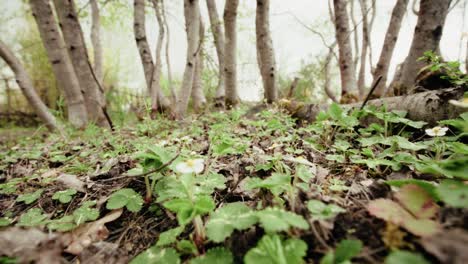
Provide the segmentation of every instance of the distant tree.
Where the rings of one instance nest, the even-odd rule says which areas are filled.
[[[103,85],[103,50],[101,40],[101,30],[100,11],[99,6],[97,0],[90,0],[91,12],[92,20],[91,35],[91,39],[93,48],[94,60],[94,69],[95,75],[99,83]]]
[[[90,63],[86,46],[82,29],[78,19],[75,5],[73,0],[54,0],[55,9],[60,22],[60,25],[68,52],[71,59],[74,70],[83,93],[87,110],[89,121],[91,121],[102,127],[110,127],[110,120],[107,119],[107,115],[105,112],[103,91],[98,80],[94,74],[93,69]]]
[[[151,97],[152,91],[152,85],[151,85],[153,78],[152,78],[154,70],[155,65],[153,61],[149,45],[146,34],[145,0],[134,0],[134,35],[137,47],[138,48],[144,72],[148,93]],[[165,111],[171,109],[169,100],[165,97],[162,91],[157,92],[157,97],[154,96],[153,99],[157,98],[158,102],[151,104],[153,105],[157,105],[160,110]]]
[[[224,105],[225,95],[225,74],[224,70],[225,66],[225,41],[223,28],[217,11],[216,0],[206,0],[208,12],[210,20],[211,27],[211,31],[213,35],[215,45],[218,59],[219,72],[218,77],[219,78],[218,83],[218,87],[216,93],[215,100],[219,103]]]
[[[162,13],[161,6],[161,1],[156,0],[152,0],[153,8],[154,8],[158,24],[159,32],[156,47],[155,58],[151,80],[150,89],[151,93],[152,111],[154,115],[158,109],[158,102],[160,101],[158,98],[159,95],[162,94],[161,84],[162,66],[162,50],[164,42],[165,30]]]
[[[388,73],[391,62],[398,37],[401,27],[402,22],[409,2],[409,0],[397,0],[392,12],[391,19],[386,33],[385,38],[380,57],[375,70],[373,73],[373,82],[374,84],[381,75],[382,79],[374,92],[374,95],[380,97],[384,94],[388,77]]]
[[[334,0],[334,15],[335,21],[334,21],[336,32],[336,36],[339,52],[339,62],[341,78],[342,98],[351,93],[352,94],[357,92],[357,86],[355,74],[355,69],[353,59],[350,36],[351,32],[349,25],[349,17],[346,6],[347,2],[346,0]]]
[[[264,97],[268,104],[277,100],[278,95],[276,77],[276,64],[272,38],[270,31],[270,21],[269,17],[270,13],[270,0],[257,0],[256,17],[256,34],[257,56],[258,63],[263,83],[264,93]]]
[[[61,35],[50,4],[49,0],[30,0],[30,4],[34,18],[38,27],[43,44],[44,45],[55,76],[60,87],[64,92],[68,110],[68,118],[71,124],[76,127],[83,127],[87,125],[88,119],[85,103],[81,91],[79,83],[72,64],[66,49],[64,41]]]
[[[194,74],[197,61],[199,55],[200,29],[200,17],[199,0],[184,0],[184,11],[187,40],[187,51],[186,64],[182,82],[177,101],[177,118],[181,118],[185,115],[192,90]]]
[[[26,98],[28,102],[32,107],[36,113],[50,131],[60,129],[55,118],[50,112],[46,105],[42,101],[33,86],[33,83],[25,69],[21,63],[16,57],[12,51],[7,47],[7,45],[0,40],[0,56],[11,68],[15,75],[16,81],[22,92]]]
[[[239,103],[239,99],[237,89],[237,34],[236,30],[237,24],[237,11],[239,3],[239,0],[226,0],[224,11],[224,17],[225,39],[225,66],[224,70],[225,76],[226,107],[230,108],[237,105]]]
[[[417,60],[423,56],[424,52],[429,51],[437,52],[439,50],[439,46],[443,31],[445,22],[450,6],[451,0],[421,0],[420,4],[418,20],[414,33],[413,39],[409,53],[403,66],[401,79],[399,81],[402,90],[408,91],[414,84],[419,71],[425,66],[425,62]]]
[[[205,28],[202,20],[200,17],[199,40],[199,54],[196,62],[193,79],[192,90],[191,95],[192,99],[193,107],[196,111],[200,110],[206,103],[206,98],[204,93],[202,79],[202,75],[204,67],[204,48]]]

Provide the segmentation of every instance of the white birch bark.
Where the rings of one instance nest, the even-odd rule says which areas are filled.
[[[216,91],[215,99],[220,102],[224,101],[225,95],[225,77],[224,73],[225,63],[225,53],[224,51],[225,47],[225,43],[223,27],[218,14],[215,0],[206,0],[209,17],[210,19],[211,29],[213,36],[217,54],[219,71],[218,78],[219,78],[218,83],[218,87]]]
[[[192,98],[192,102],[194,110],[197,111],[201,110],[206,103],[206,99],[203,88],[202,75],[204,67],[204,47],[203,42],[204,44],[205,31],[203,22],[200,17],[199,22],[199,53],[196,62],[193,79],[192,92],[191,94]]]
[[[186,64],[185,68],[182,82],[177,101],[177,118],[179,119],[183,118],[187,110],[190,97],[192,90],[193,83],[193,79],[196,63],[198,57],[199,51],[199,22],[200,18],[199,1],[197,0],[184,0],[184,8],[185,20],[187,39],[187,51]]]
[[[224,12],[225,42],[225,69],[224,67],[225,79],[226,107],[229,108],[236,106],[239,102],[238,94],[237,89],[237,34],[236,30],[237,24],[237,11],[239,3],[239,0],[226,0]]]
[[[71,59],[80,86],[84,92],[83,94],[88,114],[89,121],[95,122],[98,126],[105,127],[110,127],[110,124],[104,112],[103,103],[103,91],[100,90],[100,84],[94,75],[92,67],[90,63],[81,26],[78,20],[78,16],[76,12],[75,5],[73,0],[54,0],[55,9],[60,22],[60,24],[67,49]]]
[[[37,24],[42,41],[47,53],[48,58],[50,62],[59,87],[64,91],[65,99],[68,110],[68,118],[71,124],[76,127],[81,128],[87,125],[88,119],[85,103],[83,97],[78,80],[76,76],[70,59],[56,21],[49,0],[30,0],[30,4],[34,18]]]
[[[272,103],[276,101],[278,96],[276,80],[276,66],[273,43],[270,31],[270,21],[269,17],[270,13],[270,0],[257,0],[256,17],[256,36],[257,54],[257,58],[263,82],[264,94],[264,98],[268,103]]]
[[[100,12],[97,0],[90,0],[92,18],[91,39],[93,48],[94,60],[94,70],[96,77],[101,85],[103,84],[103,50],[101,40],[101,31]]]
[[[382,75],[382,79],[374,92],[374,95],[380,97],[384,95],[387,81],[388,79],[388,72],[400,31],[402,22],[408,6],[409,0],[397,0],[392,12],[391,19],[386,33],[384,42],[378,63],[374,72],[373,73],[373,83],[375,83],[378,78]]]
[[[424,52],[429,51],[437,52],[443,32],[446,17],[450,6],[451,0],[421,0],[420,4],[418,21],[416,26],[414,35],[409,54],[404,65],[403,74],[400,81],[401,85],[405,90],[409,90],[414,84],[419,71],[426,65],[423,61],[418,61],[419,58],[423,56]]]
[[[355,70],[353,60],[352,50],[350,38],[351,31],[349,25],[349,18],[346,6],[347,0],[334,0],[335,21],[336,35],[339,51],[339,62],[341,78],[342,95],[344,95],[357,92],[357,85],[355,75]]]
[[[16,57],[10,49],[0,39],[0,56],[6,63],[11,68],[15,75],[16,81],[22,92],[31,106],[39,117],[50,131],[60,130],[56,120],[47,107],[42,101],[33,86],[33,83],[25,69],[21,63]]]

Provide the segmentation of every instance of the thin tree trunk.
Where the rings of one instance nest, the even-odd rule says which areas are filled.
[[[465,68],[466,72],[464,73],[468,74],[468,37],[467,35],[466,45],[467,43],[466,47],[467,45],[466,51],[465,66]]]
[[[206,2],[211,25],[211,29],[213,36],[217,54],[219,71],[218,78],[219,78],[218,83],[218,87],[216,91],[215,100],[222,103],[224,106],[225,92],[225,76],[224,72],[225,64],[225,45],[224,32],[222,27],[222,23],[219,18],[216,4],[215,0],[207,0]]]
[[[237,24],[237,11],[239,3],[239,0],[226,0],[224,12],[225,44],[225,66],[224,70],[225,78],[226,106],[227,108],[231,108],[235,106],[239,103],[239,99],[237,89],[237,34],[236,30]]]
[[[184,72],[182,83],[177,100],[177,118],[181,119],[185,114],[187,110],[188,106],[189,99],[192,91],[194,73],[197,60],[199,53],[199,28],[200,23],[199,22],[200,18],[199,1],[197,0],[184,0],[184,7],[185,21],[187,37],[187,51],[186,66]]]
[[[90,0],[92,18],[91,39],[93,47],[94,61],[94,71],[97,79],[100,84],[103,85],[103,50],[101,40],[101,31],[100,12],[97,0]]]
[[[78,80],[76,76],[70,59],[66,49],[51,7],[49,0],[30,0],[30,5],[40,33],[42,41],[44,45],[55,76],[59,86],[64,92],[68,110],[68,118],[71,124],[76,127],[81,128],[87,125],[88,118],[85,104]]]
[[[91,121],[102,127],[111,127],[104,110],[102,102],[103,100],[103,91],[100,90],[100,85],[95,76],[89,60],[83,33],[78,18],[73,0],[54,0],[55,9],[60,22],[65,43],[81,87],[84,92],[84,97],[89,119]]]
[[[199,33],[199,52],[194,72],[192,90],[191,95],[192,97],[193,107],[195,111],[199,111],[206,103],[206,98],[204,94],[202,79],[202,75],[204,67],[204,57],[203,50],[204,52],[203,44],[205,35],[205,31],[204,27],[203,22],[200,17],[199,24],[200,22],[199,28],[200,26]]]
[[[349,37],[351,33],[349,26],[349,18],[348,13],[346,7],[346,0],[334,0],[335,19],[336,35],[338,45],[339,49],[339,63],[341,76],[342,96],[346,95],[350,93],[355,93],[357,89],[357,85],[355,75],[355,71],[351,46],[351,42]]]
[[[276,81],[276,66],[273,43],[270,31],[270,21],[269,17],[270,13],[270,0],[257,0],[256,17],[256,34],[257,56],[259,67],[263,82],[264,93],[264,97],[268,103],[272,103],[276,101],[278,96]]]
[[[450,6],[451,0],[421,0],[418,21],[415,30],[414,36],[407,60],[404,65],[403,74],[400,82],[402,87],[407,91],[414,85],[418,73],[426,64],[422,61],[418,61],[419,58],[423,56],[424,52],[429,51],[436,52],[439,48],[440,41],[442,34],[447,14]]]
[[[165,50],[166,50],[165,54],[167,69],[168,87],[171,93],[172,102],[174,105],[177,101],[177,98],[172,79],[172,73],[170,59],[170,49],[169,51],[170,43],[170,30],[169,26],[167,22],[166,10],[165,9],[164,0],[161,0],[161,9],[163,17],[163,21],[166,29],[166,45]]]
[[[159,28],[159,32],[157,41],[155,59],[152,75],[152,80],[150,89],[151,95],[152,109],[152,113],[155,114],[158,110],[158,102],[159,100],[158,96],[162,91],[160,81],[161,83],[162,63],[162,56],[161,56],[164,40],[165,31],[164,26],[161,10],[158,0],[152,0],[153,5],[155,12]]]
[[[378,78],[382,75],[382,80],[376,88],[374,95],[378,97],[383,96],[386,89],[386,85],[388,78],[388,73],[391,62],[398,37],[401,27],[402,22],[409,2],[409,0],[397,0],[392,12],[391,18],[386,34],[379,60],[377,64],[376,69],[373,73],[373,83],[375,83]]]
[[[353,38],[354,44],[354,54],[353,58],[354,68],[356,70],[358,66],[360,56],[359,55],[360,50],[359,47],[359,34],[357,29],[358,27],[358,23],[355,17],[355,2],[360,0],[351,0],[350,3],[350,13],[349,17],[351,18],[352,26],[352,32],[354,36]],[[351,35],[348,36],[351,37]]]
[[[361,10],[362,18],[362,47],[360,59],[360,67],[358,75],[358,84],[357,82],[360,97],[363,98],[366,93],[365,81],[366,71],[366,63],[367,63],[366,59],[368,54],[369,40],[369,30],[368,11],[367,0],[359,0]]]
[[[50,131],[54,130],[59,129],[55,118],[50,112],[46,105],[42,101],[37,93],[34,88],[31,80],[25,69],[21,63],[15,56],[11,50],[0,40],[0,56],[10,67],[15,74],[16,80],[17,83],[27,100],[39,117]]]
[[[139,52],[143,67],[148,93],[151,97],[151,87],[154,65],[151,54],[150,49],[146,35],[146,31],[145,26],[146,22],[145,13],[145,0],[134,0],[134,33],[136,42]],[[170,109],[170,104],[169,102],[162,92],[158,92],[158,98],[159,100],[158,105],[161,110],[165,110]]]

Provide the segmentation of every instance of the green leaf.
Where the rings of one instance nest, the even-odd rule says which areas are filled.
[[[312,219],[317,220],[325,220],[333,218],[338,214],[347,211],[342,208],[334,204],[330,204],[328,205],[318,200],[311,200],[307,202],[307,207],[311,213],[312,217]]]
[[[216,247],[218,248],[213,248],[208,250],[206,254],[190,260],[190,264],[230,264],[234,263],[234,259],[232,253],[228,250],[224,248],[220,247]]]
[[[183,255],[198,255],[198,250],[196,246],[193,241],[189,240],[182,240],[177,242],[177,246],[176,247],[179,252]]]
[[[96,220],[99,216],[99,210],[95,208],[91,208],[91,207],[96,205],[96,201],[85,201],[82,206],[77,209],[73,212],[74,222],[75,220],[76,225],[80,225],[88,221],[92,221]]]
[[[72,215],[68,215],[59,219],[55,219],[50,221],[49,222],[47,225],[48,229],[51,230],[56,230],[60,232],[66,232],[72,230],[78,226],[75,223],[75,217]]]
[[[258,216],[260,224],[265,230],[268,233],[284,231],[287,231],[289,228],[294,227],[302,229],[308,229],[309,226],[306,220],[300,215],[291,212],[276,208],[266,208],[266,209],[256,212],[257,217]]]
[[[141,253],[130,262],[130,264],[177,264],[181,263],[179,254],[175,250],[171,248],[161,248],[154,246],[146,250]]]
[[[304,241],[297,239],[292,239],[282,240],[279,235],[265,235],[259,242],[256,247],[249,250],[245,256],[244,259],[245,264],[300,264],[304,263],[303,257],[305,257],[307,249],[307,245]]]
[[[335,258],[335,263],[342,263],[350,260],[354,257],[358,255],[362,249],[363,245],[361,241],[359,240],[342,240],[336,247],[334,256]]]
[[[185,227],[184,226],[180,226],[175,228],[167,230],[167,231],[160,233],[158,241],[156,245],[156,246],[161,247],[169,245],[177,241],[177,237],[182,233]]]
[[[243,230],[249,228],[257,222],[258,220],[257,216],[254,213],[248,206],[240,202],[233,203],[227,204],[217,210],[211,214],[206,226],[207,235],[209,239],[215,242],[221,242],[231,235],[234,230]]]
[[[52,197],[53,200],[58,200],[62,203],[69,203],[72,199],[73,195],[74,195],[78,192],[74,189],[66,189],[68,190],[60,191],[56,192]]]
[[[19,202],[23,202],[26,204],[30,204],[36,201],[42,194],[44,190],[43,189],[39,189],[32,193],[24,194],[23,194],[17,197],[16,201]]]
[[[408,251],[398,250],[397,251],[393,251],[385,260],[385,264],[428,264],[431,263],[427,261],[419,254],[413,253]]]
[[[43,225],[46,223],[47,215],[43,213],[41,209],[37,208],[32,208],[22,215],[21,216],[18,222],[19,227],[20,226],[36,226]]]
[[[267,189],[271,191],[274,195],[278,196],[279,195],[288,189],[288,187],[291,183],[291,175],[287,174],[278,173],[274,173],[269,177],[263,180],[261,180],[258,178],[249,178],[246,180],[245,187],[248,190],[259,188]]]
[[[416,151],[422,150],[423,149],[427,149],[427,146],[422,143],[413,143],[411,142],[407,139],[403,137],[397,136],[393,136],[392,139],[401,149]]]
[[[449,180],[443,180],[437,189],[437,193],[446,204],[453,207],[460,208],[468,208],[468,185],[461,181]]]
[[[331,104],[329,108],[328,113],[332,119],[337,120],[341,120],[345,114],[344,113],[343,109],[338,104],[334,103]]]
[[[344,155],[340,155],[328,154],[325,158],[330,161],[335,161],[339,163],[343,163],[347,160],[346,159]]]
[[[141,195],[136,192],[132,189],[128,188],[124,188],[112,194],[107,202],[106,208],[110,210],[119,209],[125,207],[132,212],[139,212],[143,205],[144,201]]]
[[[0,227],[2,227],[9,226],[13,221],[10,219],[6,217],[0,217]]]
[[[211,196],[200,196],[195,200],[194,207],[196,213],[194,214],[198,215],[201,215],[212,212],[215,208],[216,205]]]

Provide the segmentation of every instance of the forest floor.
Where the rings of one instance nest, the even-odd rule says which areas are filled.
[[[458,119],[442,121],[439,129],[403,118],[405,114],[369,109],[348,113],[334,104],[327,113],[322,113],[314,124],[303,124],[274,108],[257,113],[249,113],[244,109],[201,115],[180,123],[164,119],[149,120],[111,132],[91,126],[83,131],[68,130],[66,135],[37,133],[0,137],[0,263],[62,263],[66,261],[79,263],[221,263],[369,263],[468,263],[466,247],[468,240],[468,152],[467,139],[468,113]],[[377,123],[365,124],[359,120],[371,116]]]

